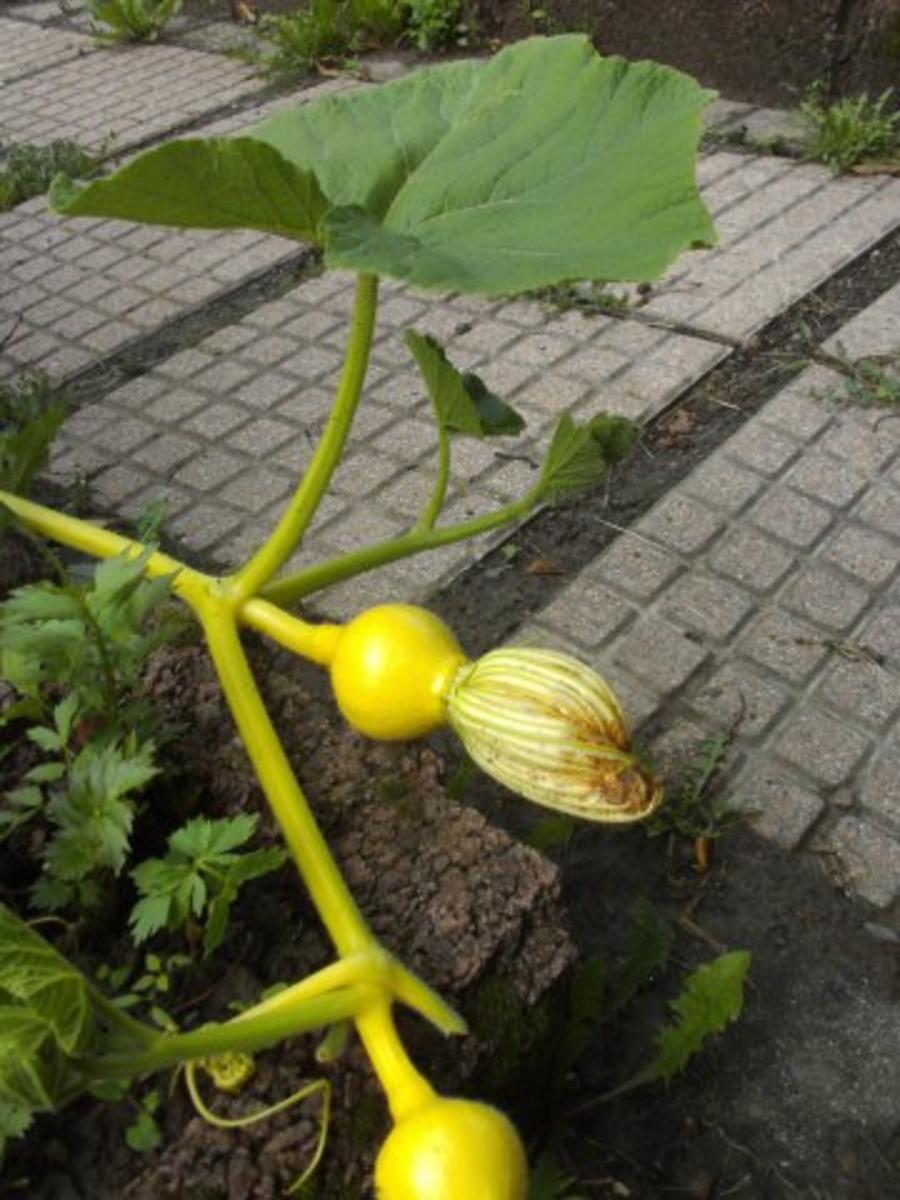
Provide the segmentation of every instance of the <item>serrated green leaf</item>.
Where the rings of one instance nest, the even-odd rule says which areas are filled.
[[[291,162],[267,144],[246,137],[174,140],[136,158],[109,177],[78,186],[60,175],[50,188],[50,205],[65,215],[109,216],[184,228],[227,229],[251,229],[316,243],[321,239],[319,227],[327,205],[313,170]]]
[[[78,712],[79,706],[79,697],[73,693],[60,702],[53,710],[53,717],[55,726],[63,744],[67,743],[70,735],[72,724]]]
[[[481,379],[472,373],[462,374],[449,361],[442,347],[430,336],[410,330],[405,333],[405,340],[416,361],[432,402],[438,425],[450,433],[461,434],[482,438],[490,436],[518,434],[525,426],[525,422],[516,411],[488,390]]]
[[[66,773],[65,762],[51,762],[38,765],[28,771],[25,778],[35,783],[50,783],[59,781]]]
[[[42,621],[81,618],[81,608],[77,596],[69,589],[44,582],[25,586],[14,590],[0,608],[0,628],[5,630],[9,625]]]
[[[152,894],[144,897],[137,901],[130,912],[129,921],[132,939],[138,946],[168,925],[172,903],[171,895]]]
[[[658,1055],[650,1070],[652,1078],[668,1081],[683,1069],[709,1036],[720,1033],[742,1012],[744,986],[751,962],[751,954],[745,951],[734,951],[723,955],[711,962],[700,967],[689,975],[680,994],[670,1005],[677,1017],[676,1023],[663,1029],[657,1037]]]
[[[229,918],[232,905],[237,893],[235,888],[224,886],[211,902],[207,919],[204,935],[204,955],[208,957],[223,941]]]
[[[65,744],[55,730],[42,726],[37,726],[26,730],[26,737],[47,753],[61,752]]]
[[[242,845],[252,836],[259,819],[255,814],[240,814],[234,817],[215,820],[199,817],[189,821],[169,837],[169,846],[172,852],[194,860],[217,857]]]
[[[53,403],[42,411],[29,417],[21,429],[0,435],[0,486],[4,490],[22,495],[27,494],[34,479],[47,464],[50,446],[66,415],[66,407],[60,403]]]
[[[636,427],[624,419],[602,414],[581,425],[577,424],[567,412],[560,416],[544,462],[540,484],[542,499],[551,504],[595,487],[605,478],[610,466],[620,458],[626,445],[630,448],[637,436]]]

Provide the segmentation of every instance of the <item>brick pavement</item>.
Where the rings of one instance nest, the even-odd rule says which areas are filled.
[[[0,17],[0,84],[5,85],[12,81],[56,65],[73,60],[95,51],[94,40],[75,32],[41,28],[21,21]]]
[[[449,298],[415,292],[388,282],[384,286],[366,393],[342,467],[305,551],[304,560],[401,533],[413,523],[429,489],[437,441],[427,399],[401,334],[410,325],[441,338],[457,366],[478,370],[492,387],[518,407],[529,422],[528,436],[502,448],[525,458],[501,458],[497,443],[458,439],[454,450],[455,484],[448,497],[447,521],[476,515],[520,494],[530,484],[559,411],[566,407],[581,418],[605,408],[640,420],[652,417],[728,352],[720,345],[601,315],[588,317],[535,302]],[[208,552],[234,566],[276,518],[324,423],[341,364],[354,286],[351,276],[330,273],[305,283],[280,300],[268,304],[69,418],[57,443],[52,469],[63,479],[86,475],[98,500],[131,513],[164,494],[173,528],[194,551]],[[377,595],[419,596],[485,551],[489,538],[388,567],[374,579],[347,582],[316,599],[331,615],[346,616]]]
[[[702,740],[739,720],[728,792],[736,802],[756,810],[754,828],[787,849],[803,847],[823,856],[841,884],[878,906],[890,907],[900,894],[900,418],[888,410],[853,406],[841,375],[817,365],[808,369],[584,570],[519,636],[519,640],[551,640],[584,656],[619,688],[638,724],[660,710],[665,731],[657,750],[664,760],[684,761]],[[826,343],[826,350],[851,357],[896,352],[900,346],[900,291],[898,285]]]

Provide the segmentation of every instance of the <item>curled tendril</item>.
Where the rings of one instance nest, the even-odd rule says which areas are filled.
[[[321,1093],[321,1119],[318,1139],[310,1161],[304,1170],[286,1191],[286,1195],[296,1194],[312,1176],[320,1164],[326,1145],[330,1121],[331,1103],[331,1083],[325,1079],[318,1079],[306,1084],[288,1097],[252,1113],[236,1118],[221,1117],[211,1111],[201,1096],[197,1080],[198,1066],[210,1073],[207,1061],[197,1060],[184,1063],[186,1086],[193,1105],[200,1116],[209,1123],[219,1128],[234,1129],[249,1126],[290,1108],[317,1093]]]

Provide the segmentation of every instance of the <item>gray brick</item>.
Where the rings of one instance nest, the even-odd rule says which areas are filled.
[[[822,839],[818,848],[836,856],[840,865],[840,876],[844,885],[877,907],[886,909],[900,892],[900,843],[868,822],[855,816],[847,816],[840,819],[831,833]]]
[[[848,507],[864,488],[867,481],[865,476],[851,465],[813,449],[805,454],[790,474],[788,482],[800,491],[833,507],[841,509]]]
[[[729,637],[754,610],[753,600],[738,589],[716,578],[693,571],[670,585],[660,602],[664,615],[674,623],[692,630],[703,637],[721,641]]]
[[[240,470],[243,464],[235,455],[218,450],[207,450],[190,460],[174,477],[177,484],[203,491],[217,489]]]
[[[776,753],[824,786],[835,787],[847,781],[862,760],[870,746],[868,740],[859,732],[816,711],[804,710],[796,713],[785,725],[775,744]]]
[[[817,697],[845,719],[879,728],[883,727],[900,709],[900,680],[895,674],[874,662],[864,659],[839,659],[829,668],[819,686]]]
[[[131,466],[125,467],[116,465],[91,476],[91,490],[103,503],[116,506],[146,483],[146,477]]]
[[[856,467],[866,476],[874,475],[897,454],[897,443],[888,430],[873,429],[854,417],[843,416],[819,443],[823,450]]]
[[[737,581],[741,585],[755,592],[766,593],[782,580],[793,564],[793,556],[772,539],[753,529],[739,526],[732,530],[716,547],[711,560],[714,569]]]
[[[854,512],[855,518],[883,532],[896,536],[900,530],[900,492],[887,483],[875,483],[867,492]]]
[[[809,678],[825,658],[828,651],[818,630],[785,613],[769,610],[762,613],[746,630],[737,645],[737,650],[790,682],[800,683]]]
[[[898,546],[871,530],[848,525],[831,538],[823,550],[824,558],[873,586],[883,585],[895,574],[898,564]],[[900,534],[900,525],[896,530]]]
[[[737,515],[763,489],[763,480],[748,470],[744,470],[718,456],[714,456],[692,473],[683,485],[684,490],[698,498],[732,515]]]
[[[900,606],[891,606],[876,614],[865,626],[859,636],[859,640],[869,649],[889,660],[893,666],[900,666]]]
[[[804,548],[812,546],[832,523],[833,515],[829,510],[789,488],[773,488],[766,491],[748,513],[748,518],[755,524],[794,546]]]
[[[742,739],[759,739],[785,710],[792,698],[786,688],[765,676],[750,664],[737,660],[720,666],[690,699],[691,706],[700,715],[719,727],[734,727],[736,734]]]
[[[701,665],[706,657],[706,652],[686,636],[684,632],[655,617],[646,617],[633,627],[614,649],[612,656],[613,662],[647,685],[659,695],[666,695],[684,686],[688,679]]]
[[[182,434],[174,434],[164,433],[149,441],[133,454],[132,458],[158,474],[166,475],[201,449],[202,445],[198,440],[187,437]]]
[[[289,440],[298,436],[296,428],[284,421],[266,417],[255,419],[228,437],[228,445],[256,459],[266,458],[276,449]]]
[[[815,791],[802,787],[768,766],[760,768],[755,765],[743,772],[739,782],[734,789],[734,798],[737,804],[752,812],[748,822],[756,832],[786,850],[795,849],[814,826],[825,808],[824,801]]]
[[[900,748],[896,743],[885,747],[871,766],[863,785],[860,797],[862,805],[870,811],[888,819],[900,830]]]
[[[849,630],[862,613],[869,601],[868,592],[832,570],[819,564],[811,564],[803,567],[790,584],[782,602],[802,617],[839,632]]]
[[[540,621],[551,628],[560,630],[574,642],[584,647],[593,648],[601,645],[636,617],[636,610],[590,578],[583,576],[562,591],[559,597],[544,608],[540,614]]]
[[[244,518],[239,514],[219,503],[194,503],[170,522],[173,532],[182,537],[195,550],[205,551],[240,526]]]
[[[303,383],[289,376],[270,371],[235,389],[236,394],[242,403],[249,405],[261,411],[266,411],[274,409],[289,396],[294,396],[302,399]]]
[[[620,536],[589,568],[590,575],[602,583],[611,585],[628,596],[640,600],[648,600],[660,591],[679,571],[679,562],[675,557],[649,544],[641,538],[625,534]]]
[[[723,528],[723,521],[721,516],[679,493],[667,497],[656,505],[635,527],[638,532],[662,543],[669,549],[688,555],[694,554],[708,546]]]
[[[798,453],[799,448],[796,443],[773,428],[764,424],[760,421],[751,421],[737,434],[728,441],[726,448],[728,456],[762,474],[772,477],[778,475]]]
[[[570,340],[544,333],[536,333],[525,336],[506,351],[514,361],[537,367],[544,368],[562,358],[572,350],[575,344]]]
[[[248,412],[237,404],[207,402],[198,413],[184,423],[184,429],[212,441],[222,438],[250,418]]]
[[[168,392],[148,404],[146,410],[147,415],[161,424],[178,423],[198,410],[209,405],[209,399],[205,394],[185,388],[178,388]]]
[[[235,479],[230,480],[223,489],[223,496],[230,505],[256,515],[263,513],[273,505],[286,498],[291,489],[291,483],[287,476],[258,466],[250,469]]]

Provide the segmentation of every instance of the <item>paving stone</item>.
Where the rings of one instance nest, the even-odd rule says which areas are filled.
[[[111,135],[118,153],[137,141],[162,133],[179,122],[198,117],[260,90],[260,84],[251,67],[229,59],[162,44],[135,46],[127,53],[95,53],[10,82],[0,89],[0,125],[9,139],[44,144],[59,137],[73,138],[89,149],[100,150]]]
[[[895,673],[873,661],[862,658],[840,659],[826,671],[818,687],[817,698],[846,719],[879,729],[884,728],[900,709],[900,679]]]
[[[791,460],[797,456],[799,448],[796,443],[784,436],[777,430],[760,422],[751,422],[729,440],[727,449],[728,455],[761,474],[769,476],[777,476]]]
[[[28,75],[89,54],[96,49],[93,39],[74,32],[43,28],[17,20],[11,20],[0,16],[0,83],[6,84],[22,76]]]
[[[692,630],[706,641],[710,639],[721,641],[727,639],[754,610],[753,599],[732,585],[696,570],[683,576],[670,585],[659,602],[664,615],[674,623]]]
[[[754,592],[768,593],[782,580],[793,564],[793,556],[782,546],[760,532],[747,527],[738,526],[716,545],[711,561],[714,569]]]
[[[764,610],[745,630],[736,644],[736,649],[789,682],[798,684],[809,678],[829,653],[818,630],[785,613],[775,610]]]
[[[870,599],[868,592],[836,572],[818,564],[803,565],[791,583],[782,602],[802,617],[815,622],[837,632],[845,632],[850,629],[865,609]]]
[[[643,619],[632,627],[611,653],[611,661],[648,686],[660,696],[667,695],[682,687],[703,662],[707,652],[691,640],[684,632],[658,618],[650,616]]]
[[[582,577],[576,584],[564,589],[560,597],[542,610],[541,621],[552,628],[560,631],[575,644],[592,649],[605,643],[609,638],[635,619],[637,610],[590,578]]]
[[[686,555],[692,555],[706,548],[724,527],[722,518],[705,507],[685,496],[677,494],[666,498],[652,509],[635,527],[637,532],[660,542],[667,548]]]
[[[743,739],[757,739],[767,732],[792,700],[791,693],[783,686],[768,678],[750,664],[739,660],[729,662],[715,671],[692,697],[690,703],[694,711],[706,717],[709,724],[717,724],[721,728],[732,728]]]
[[[888,908],[900,891],[900,842],[869,822],[855,816],[845,816],[839,820],[831,832],[821,840],[817,849],[834,855],[840,865],[840,879],[848,888],[879,908]]]
[[[733,787],[733,795],[736,803],[750,811],[749,824],[759,834],[786,850],[795,849],[811,830],[825,809],[825,802],[815,791],[800,785],[767,766],[761,767],[754,763],[744,771]]]
[[[871,811],[889,819],[900,833],[900,749],[895,742],[893,746],[885,746],[871,766],[864,782],[860,797],[861,804]]]
[[[831,525],[833,518],[831,511],[789,488],[773,488],[766,491],[757,503],[749,510],[748,519],[761,528],[796,547],[805,549],[813,545]]]
[[[679,571],[679,559],[635,536],[623,535],[605,553],[588,568],[590,575],[602,583],[614,586],[616,590],[636,600],[648,601],[661,590]]]
[[[888,606],[878,613],[864,626],[859,635],[860,640],[872,651],[883,656],[894,666],[900,666],[900,606]]]
[[[744,470],[720,456],[714,456],[698,467],[685,481],[683,489],[691,495],[731,515],[738,515],[764,488],[764,480],[748,470]]]
[[[826,543],[822,552],[825,559],[873,586],[879,586],[885,583],[896,573],[898,566],[898,545],[874,531],[848,524]],[[893,528],[900,534],[900,523]],[[898,508],[900,508],[900,497],[898,497]]]
[[[871,747],[868,739],[860,733],[816,711],[806,709],[798,712],[787,722],[775,743],[777,752],[787,761],[824,786],[835,787],[847,781]]]
[[[866,477],[852,465],[813,449],[803,455],[786,480],[795,488],[815,499],[819,499],[825,503],[837,508],[846,508],[860,495],[867,483]]]

